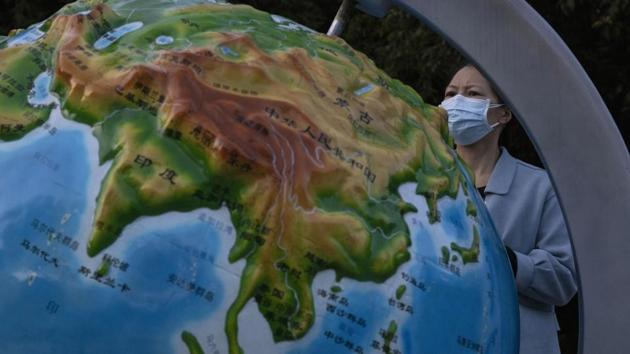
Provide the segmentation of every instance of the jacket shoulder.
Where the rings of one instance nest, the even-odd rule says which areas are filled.
[[[530,164],[516,158],[516,178],[520,184],[527,186],[541,192],[543,192],[547,195],[553,192],[553,188],[549,177],[547,171],[542,168]]]
[[[544,170],[544,169],[528,163],[517,158],[513,158],[516,162],[517,166],[517,168],[522,168],[531,171],[535,173],[542,173],[546,174],[546,170]]]

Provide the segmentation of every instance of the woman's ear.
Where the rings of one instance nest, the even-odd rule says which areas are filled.
[[[504,108],[499,120],[501,123],[506,124],[512,119],[512,113],[509,109],[505,108]]]

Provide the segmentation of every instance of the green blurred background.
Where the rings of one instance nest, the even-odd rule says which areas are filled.
[[[602,96],[625,139],[626,146],[630,146],[630,0],[527,0],[529,4],[541,14],[562,37],[581,63]],[[352,46],[368,55],[376,64],[390,75],[413,87],[428,103],[437,104],[442,100],[444,88],[456,70],[465,63],[465,59],[436,34],[414,18],[395,8],[384,19],[376,19],[354,9],[348,25],[341,36]],[[238,0],[230,2],[248,4],[260,9],[287,17],[321,32],[326,32],[342,0]],[[46,18],[69,1],[63,0],[0,0],[0,35],[6,35],[11,29],[22,28]],[[567,306],[557,309],[561,329],[559,336],[563,354],[577,353],[578,317],[577,295]],[[514,119],[501,140],[516,157],[540,166],[540,160],[522,128]]]

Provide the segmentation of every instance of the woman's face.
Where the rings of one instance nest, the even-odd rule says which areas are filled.
[[[490,99],[490,103],[499,103],[498,98],[492,89],[489,82],[485,79],[477,69],[472,66],[466,66],[459,70],[454,76],[445,90],[444,99],[450,98],[458,94],[467,97],[479,99]],[[509,119],[506,114],[506,110],[502,106],[494,109],[489,109],[487,114],[488,122],[491,125],[499,121],[506,124]]]

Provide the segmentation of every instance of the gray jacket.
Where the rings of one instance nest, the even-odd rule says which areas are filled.
[[[554,305],[565,305],[576,292],[577,288],[572,250],[568,234],[558,202],[548,176],[545,171],[514,158],[503,147],[501,155],[495,166],[485,190],[486,194],[485,202],[496,228],[504,243],[515,251],[517,262],[516,283],[519,295],[520,324],[521,328],[520,354],[537,354],[560,353],[557,340],[557,324],[554,312]]]

